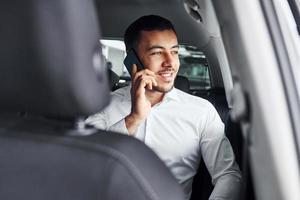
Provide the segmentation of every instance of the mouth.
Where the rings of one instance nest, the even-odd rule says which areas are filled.
[[[169,82],[173,80],[173,76],[174,72],[173,70],[169,70],[165,71],[162,71],[158,73],[157,72],[157,76],[161,77],[159,78],[161,79],[165,82]]]

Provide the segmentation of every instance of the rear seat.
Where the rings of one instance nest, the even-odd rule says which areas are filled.
[[[175,88],[176,88],[183,91],[187,93],[190,93],[190,84],[188,78],[184,77],[186,76],[177,75],[177,76],[174,83]]]
[[[118,75],[112,70],[112,63],[109,61],[107,61],[106,64],[108,75],[110,88],[113,92],[115,90],[117,86],[120,79]]]
[[[201,97],[205,99],[206,99],[212,103],[218,112],[224,124],[226,122],[229,112],[229,110],[225,92],[224,88],[220,88],[220,87],[218,88],[211,88],[211,89],[199,92],[200,91],[194,92],[193,91],[193,95]]]

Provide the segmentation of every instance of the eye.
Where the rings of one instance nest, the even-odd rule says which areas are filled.
[[[152,52],[151,55],[161,55],[163,53],[161,52]]]
[[[178,51],[176,50],[177,51],[172,51],[171,54],[174,55],[178,55]]]

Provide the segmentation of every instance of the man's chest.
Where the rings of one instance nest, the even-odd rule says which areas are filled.
[[[139,129],[137,134],[141,136],[146,144],[157,153],[160,158],[168,165],[178,165],[186,164],[190,165],[197,166],[200,160],[200,138],[201,126],[199,129],[199,120],[193,118],[193,117],[186,114],[173,112],[161,112],[161,109],[160,112],[151,112],[143,124]]]

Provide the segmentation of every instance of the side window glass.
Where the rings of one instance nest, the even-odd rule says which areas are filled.
[[[109,65],[112,71],[114,71],[117,75],[121,77],[125,76],[126,77],[130,77],[130,76],[125,67],[123,64],[123,61],[126,55],[125,45],[123,41],[119,40],[100,40],[102,47],[102,52],[107,62],[110,62],[110,65]]]
[[[202,51],[201,51],[195,47],[186,45],[180,45],[179,53],[180,63],[180,68],[178,74],[181,75],[185,76],[189,79],[191,88],[189,89],[193,90],[197,90],[210,89],[211,87],[209,68],[208,63],[205,56]]]

